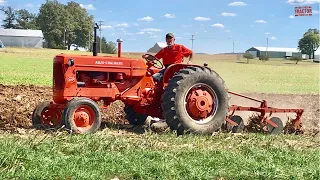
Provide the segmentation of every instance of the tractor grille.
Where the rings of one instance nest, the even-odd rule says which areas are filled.
[[[55,60],[53,64],[53,89],[56,90],[63,90],[64,88],[64,79],[63,64],[61,60]]]

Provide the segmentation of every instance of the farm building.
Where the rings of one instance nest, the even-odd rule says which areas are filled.
[[[0,29],[0,39],[2,42],[4,46],[21,47],[25,47],[42,48],[43,46],[43,34],[41,30],[36,30],[16,29]]]
[[[248,52],[254,56],[255,57],[259,57],[262,55],[266,55],[271,58],[284,58],[288,57],[297,56],[305,58],[307,58],[307,56],[306,55],[302,55],[300,51],[296,48],[290,48],[272,47],[253,47],[249,49],[245,52]]]
[[[167,44],[163,42],[157,42],[154,46],[150,48],[147,52],[152,53],[157,53],[158,52],[163,48],[167,46]]]

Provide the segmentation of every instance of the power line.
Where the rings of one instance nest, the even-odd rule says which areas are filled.
[[[194,37],[193,39],[194,35],[190,35],[193,37],[191,37],[192,43],[192,51],[193,49],[193,45]]]
[[[101,53],[101,45],[102,37],[101,36],[102,26],[103,24],[101,23],[105,21],[100,20],[99,22],[98,20],[99,24],[100,38],[99,42],[100,46],[99,44],[100,50],[99,52]]]

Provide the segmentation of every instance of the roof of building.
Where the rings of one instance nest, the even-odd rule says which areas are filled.
[[[155,44],[162,48],[166,47],[168,45],[164,42],[158,42]]]
[[[267,47],[269,48],[265,47],[252,47],[260,51],[264,51],[268,50],[268,51],[283,52],[299,52],[301,51],[297,48],[290,48],[274,47]]]
[[[0,29],[0,36],[8,36],[25,37],[42,37],[42,38],[44,37],[42,31],[40,30],[36,30],[20,29]]]

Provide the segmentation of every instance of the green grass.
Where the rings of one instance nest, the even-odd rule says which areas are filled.
[[[273,136],[258,134],[246,134],[242,135],[220,134],[213,136],[196,136],[190,135],[177,137],[173,134],[156,135],[147,133],[142,135],[129,134],[117,135],[116,132],[110,133],[105,130],[96,134],[71,136],[59,133],[46,137],[42,135],[35,135],[21,136],[9,134],[0,134],[0,179],[9,179],[13,178],[28,179],[109,179],[116,177],[123,179],[248,179],[315,179],[319,178],[320,143],[319,138],[296,136]]]
[[[250,60],[250,64],[245,64],[246,60],[242,59],[238,62],[235,56],[229,55],[195,55],[194,64],[203,64],[203,62],[208,62],[210,67],[219,73],[226,82],[227,85],[230,90],[242,93],[247,92],[270,93],[281,93],[300,94],[319,93],[319,78],[320,74],[319,64],[308,61],[306,62],[300,62],[297,66],[295,62],[283,60],[271,60],[264,62],[257,60]],[[32,49],[10,48],[8,50],[0,51],[0,65],[1,69],[0,74],[0,84],[33,84],[45,86],[51,86],[52,82],[52,60],[55,55],[61,53],[76,53],[91,54],[87,53],[74,51],[68,51],[41,49]],[[142,55],[138,53],[124,53],[122,56],[138,58]]]

